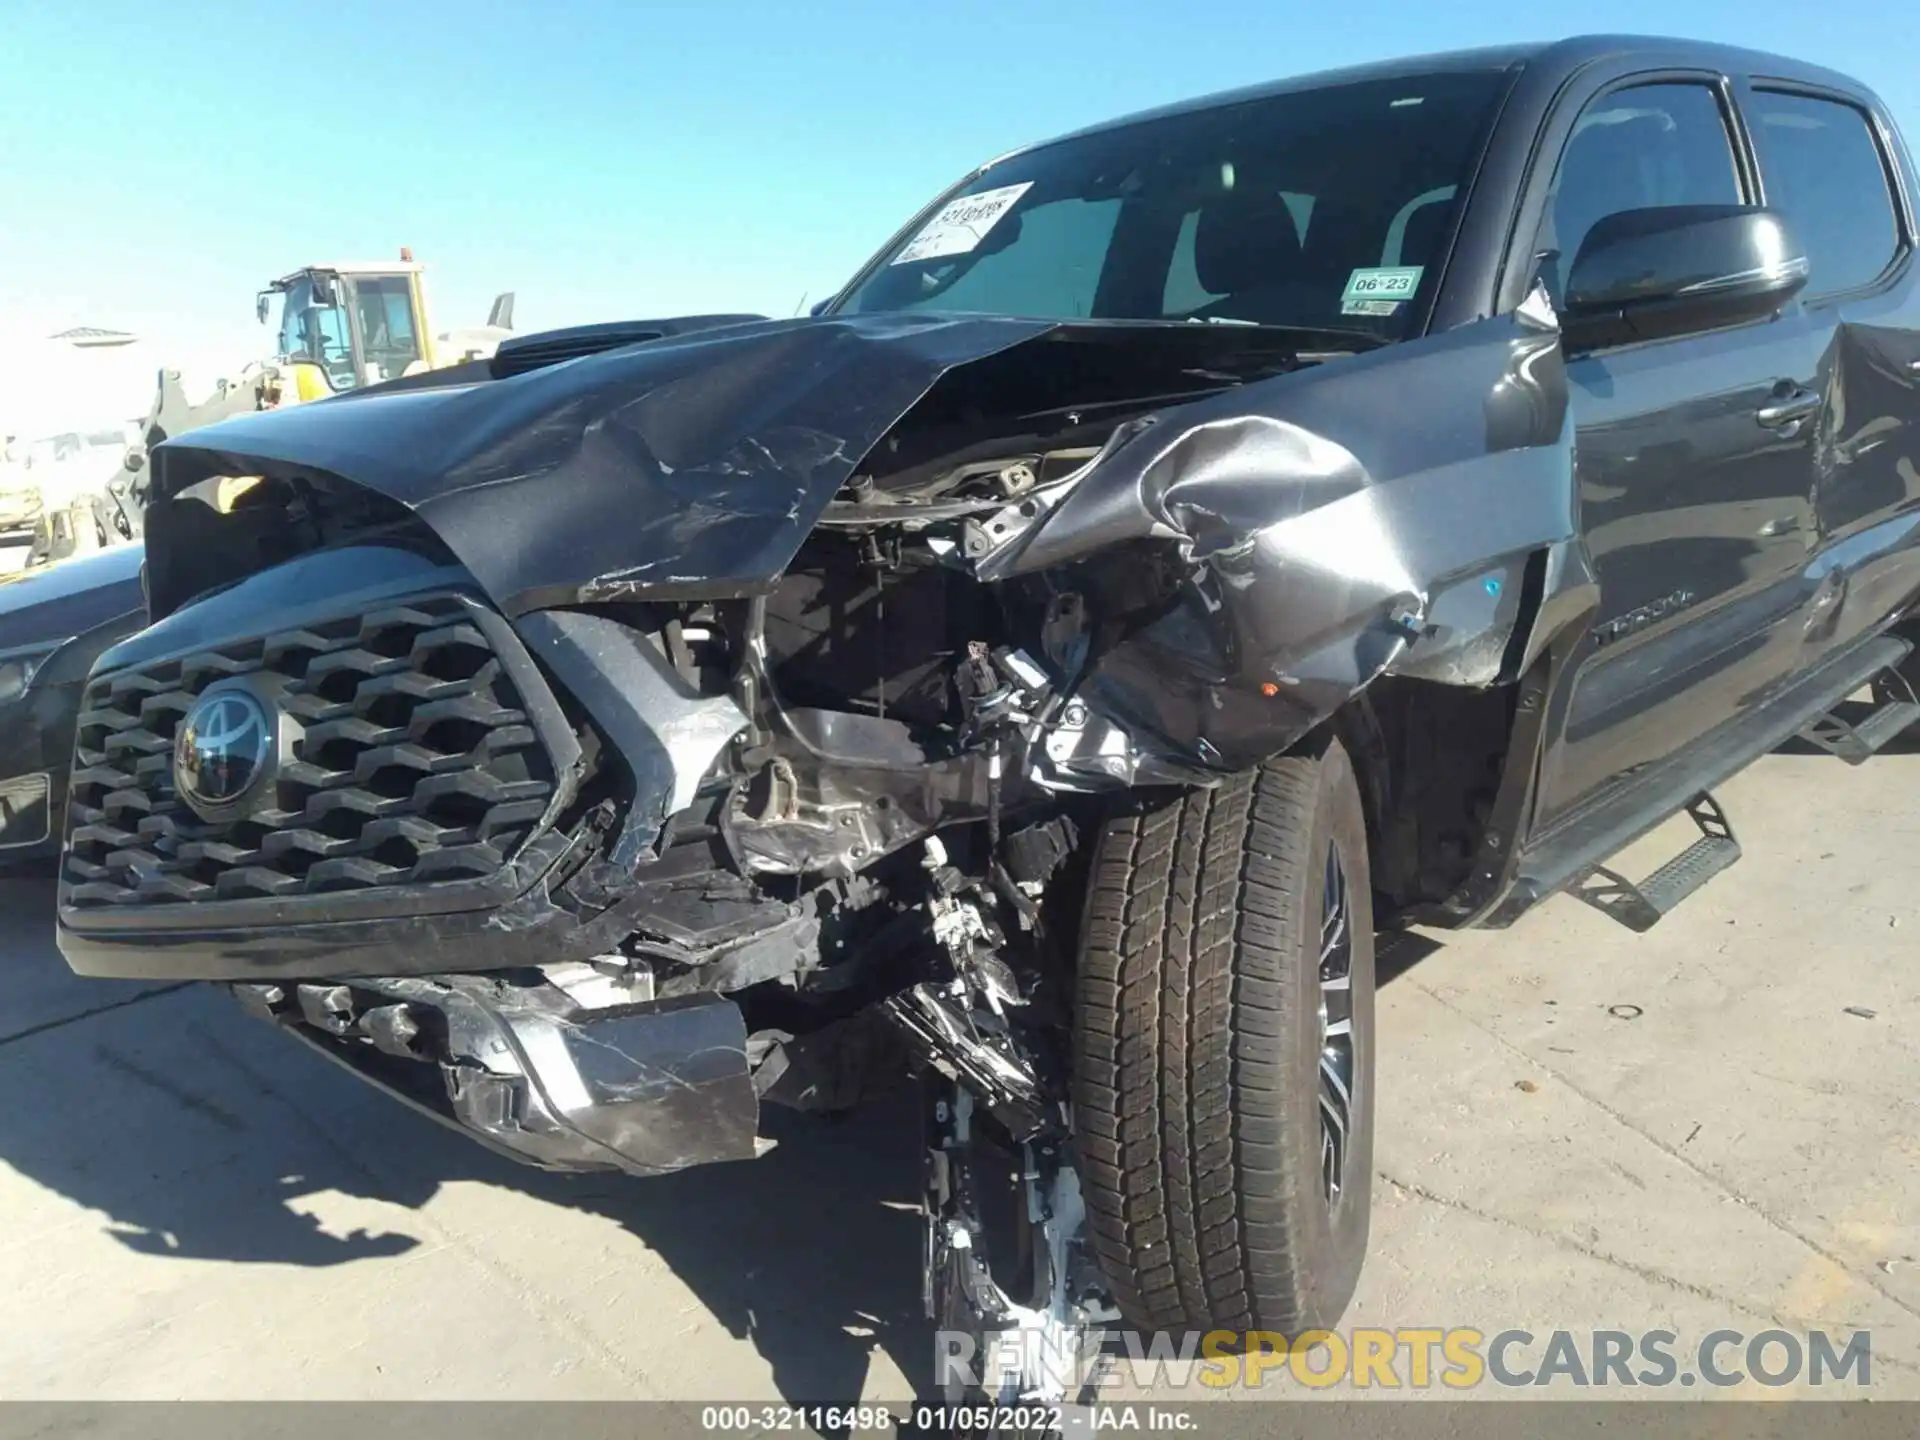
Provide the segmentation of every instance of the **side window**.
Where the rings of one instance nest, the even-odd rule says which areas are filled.
[[[1855,289],[1873,282],[1897,256],[1900,245],[1899,227],[1880,148],[1865,113],[1848,104],[1801,95],[1763,91],[1754,95],[1751,109],[1757,147],[1770,206],[1781,211],[1810,261],[1809,295],[1828,294]]]
[[[1542,269],[1556,298],[1563,295],[1568,268],[1595,222],[1623,210],[1686,205],[1739,204],[1743,201],[1731,139],[1717,94],[1707,85],[1691,83],[1659,83],[1624,88],[1599,97],[1580,117],[1561,157],[1536,248],[1554,256]]]

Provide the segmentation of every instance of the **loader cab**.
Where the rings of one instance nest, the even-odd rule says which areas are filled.
[[[289,370],[292,393],[285,398],[303,402],[414,373],[434,364],[418,262],[405,261],[380,265],[311,266],[281,278],[260,294],[257,313],[264,324],[277,311],[276,359]]]

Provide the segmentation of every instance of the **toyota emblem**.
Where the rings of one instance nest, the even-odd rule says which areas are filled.
[[[242,813],[271,776],[278,755],[277,716],[248,689],[233,687],[209,690],[196,700],[178,731],[174,749],[174,776],[177,793],[202,817],[209,820],[231,819]]]

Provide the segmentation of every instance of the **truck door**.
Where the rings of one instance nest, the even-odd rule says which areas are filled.
[[[1820,349],[1820,386],[1827,401],[1819,430],[1813,496],[1817,537],[1810,578],[1815,590],[1804,661],[1858,639],[1911,599],[1920,580],[1914,541],[1920,486],[1920,284],[1914,273],[1912,225],[1894,179],[1903,169],[1885,132],[1856,98],[1820,92],[1771,88],[1757,82],[1740,105],[1754,138],[1767,204],[1784,215],[1812,268],[1802,300]]]
[[[1582,526],[1601,590],[1590,652],[1576,675],[1558,755],[1542,779],[1540,821],[1545,822],[1632,770],[1670,754],[1732,716],[1787,672],[1792,619],[1801,607],[1800,576],[1810,537],[1813,439],[1818,408],[1818,346],[1797,306],[1776,320],[1568,355]],[[1538,243],[1549,287],[1557,295],[1586,231],[1608,214],[1647,207],[1755,203],[1754,187],[1731,124],[1726,82],[1704,77],[1621,84],[1587,102],[1560,156]]]

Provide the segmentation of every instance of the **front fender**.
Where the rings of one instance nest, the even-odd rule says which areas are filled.
[[[1108,449],[1032,525],[979,563],[984,578],[1042,577],[1056,591],[1098,590],[1145,545],[1171,546],[1176,576],[1160,603],[1120,620],[1086,608],[1097,633],[1051,632],[1049,654],[1094,712],[1124,727],[1148,750],[1221,768],[1243,768],[1285,748],[1384,673],[1483,688],[1515,677],[1565,617],[1590,607],[1594,582],[1580,535],[1567,386],[1556,321],[1539,294],[1519,310],[1446,333],[1240,388],[1138,425]],[[1538,594],[1525,581],[1531,557],[1545,554]]]

